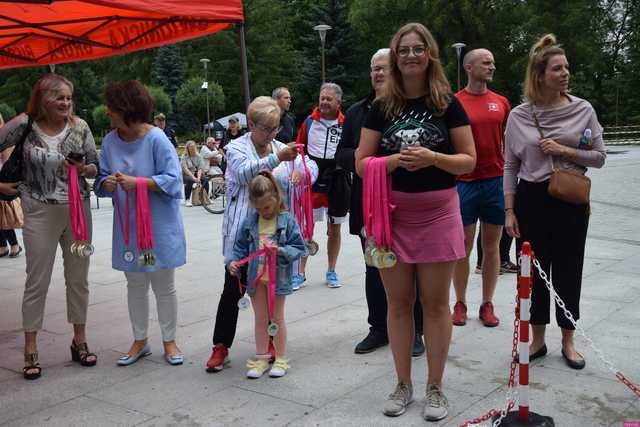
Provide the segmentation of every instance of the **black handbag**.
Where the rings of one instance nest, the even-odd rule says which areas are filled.
[[[27,125],[17,143],[15,144],[14,149],[9,158],[3,165],[0,171],[0,182],[7,183],[16,183],[24,180],[24,143],[28,135],[32,129],[33,119],[29,116]],[[8,195],[0,193],[0,200],[11,201],[18,197],[16,195]]]

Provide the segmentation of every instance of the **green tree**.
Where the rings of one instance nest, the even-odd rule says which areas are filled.
[[[308,16],[303,24],[309,31],[300,37],[303,44],[302,54],[305,59],[301,71],[301,80],[298,87],[299,94],[302,98],[303,105],[307,111],[317,104],[318,96],[318,90],[322,82],[321,73],[321,47],[318,35],[312,28],[319,23],[327,24],[333,28],[326,33],[325,50],[326,81],[339,84],[344,91],[343,102],[346,106],[359,97],[354,91],[359,75],[366,74],[367,65],[357,60],[355,49],[355,39],[351,25],[347,19],[348,15],[346,0],[326,0],[310,7]]]
[[[97,134],[104,135],[110,129],[111,123],[109,116],[107,114],[107,107],[104,105],[99,105],[93,109],[92,113],[92,117],[94,125],[93,131]]]
[[[169,117],[173,112],[173,108],[172,104],[171,99],[167,93],[161,87],[155,86],[146,86],[147,89],[154,103],[154,113],[162,113]]]
[[[12,107],[5,103],[0,103],[0,115],[3,119],[6,123],[7,122],[11,119],[16,116],[16,110]]]
[[[168,45],[158,48],[156,51],[151,75],[153,84],[161,86],[171,99],[174,104],[177,91],[185,80],[185,76],[182,67],[182,62],[178,45]]]
[[[209,82],[207,91],[202,89],[203,80],[197,77],[193,77],[185,82],[179,89],[176,95],[176,103],[181,112],[185,114],[189,121],[186,124],[186,129],[192,131],[197,131],[207,120],[207,93],[208,93],[210,113],[212,120],[215,116],[215,111],[224,109],[225,99],[224,92],[221,86],[214,82]]]

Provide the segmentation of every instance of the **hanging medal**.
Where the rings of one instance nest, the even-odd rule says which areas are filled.
[[[367,237],[367,245],[365,251],[365,262],[369,265],[380,269],[393,267],[397,261],[397,257],[391,248],[392,243],[391,214],[393,207],[390,200],[391,186],[391,181],[386,171],[386,157],[380,158],[370,157],[367,162],[363,182],[363,215],[365,223],[365,233]]]
[[[148,187],[147,177],[136,177],[136,238],[140,254],[138,258],[139,265],[144,266],[153,266],[156,262],[156,258],[153,249],[154,245],[153,236],[153,229],[152,218],[149,206]]]
[[[124,193],[125,204],[124,213],[124,221],[123,219],[122,210],[118,194],[118,187],[117,185],[113,195],[113,201],[117,217],[121,232],[122,232],[125,249],[122,256],[125,262],[130,263],[135,262],[135,256],[134,252],[130,250],[130,227],[129,196],[129,192],[123,189]]]
[[[68,174],[68,187],[69,211],[71,227],[74,240],[70,247],[71,253],[79,257],[88,257],[92,255],[94,251],[93,245],[89,242],[87,226],[85,220],[83,202],[81,198],[79,184],[79,178],[76,165],[69,163],[67,168]]]

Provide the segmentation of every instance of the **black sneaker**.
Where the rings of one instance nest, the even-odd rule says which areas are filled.
[[[416,333],[413,347],[412,352],[412,356],[415,357],[421,356],[425,351],[425,346],[423,342],[422,334]]]
[[[517,273],[517,266],[513,263],[510,261],[504,261],[500,266],[500,273]]]
[[[369,353],[380,347],[384,346],[388,344],[388,339],[387,335],[383,332],[377,331],[370,331],[368,335],[355,347],[355,354],[362,354]]]

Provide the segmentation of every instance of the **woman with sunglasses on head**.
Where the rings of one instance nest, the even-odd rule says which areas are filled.
[[[388,333],[399,383],[384,405],[383,413],[388,416],[400,416],[414,399],[411,378],[411,354],[414,338],[413,305],[415,301],[417,280],[423,312],[428,374],[423,418],[434,422],[448,416],[448,402],[442,390],[442,381],[452,330],[449,296],[455,261],[465,257],[463,229],[455,178],[459,174],[471,172],[475,168],[476,153],[467,114],[452,93],[439,60],[438,46],[430,32],[420,23],[410,23],[398,30],[391,41],[390,66],[384,93],[374,103],[365,122],[356,154],[356,171],[362,177],[371,157],[385,157],[386,171],[392,179],[391,203],[396,206],[391,215],[392,246],[398,260],[393,267],[380,269],[388,304]]]
[[[51,279],[58,246],[62,248],[67,305],[67,321],[73,325],[73,336],[70,349],[73,360],[84,366],[94,366],[97,362],[97,355],[90,351],[86,339],[86,324],[89,294],[88,274],[90,258],[78,256],[73,253],[74,237],[70,219],[69,166],[74,165],[77,171],[80,197],[82,201],[89,243],[91,242],[92,228],[89,198],[91,189],[85,179],[95,177],[97,173],[97,153],[91,130],[85,121],[76,116],[73,111],[74,84],[62,76],[55,74],[47,74],[38,80],[32,90],[26,113],[16,117],[5,125],[0,132],[0,151],[5,161],[9,158],[16,144],[23,138],[24,181],[10,188],[10,193],[19,192],[24,216],[23,239],[26,251],[26,280],[22,308],[25,341],[23,374],[25,379],[33,380],[41,376],[37,346],[37,334],[43,325],[46,299]]]
[[[579,320],[579,305],[585,247],[589,216],[589,203],[573,204],[549,195],[548,188],[554,168],[585,174],[588,166],[599,168],[604,165],[606,154],[602,137],[603,130],[590,103],[568,93],[570,76],[569,65],[564,51],[557,43],[554,35],[546,34],[531,49],[524,85],[525,102],[513,109],[507,123],[505,138],[505,163],[504,186],[506,219],[505,228],[511,237],[516,237],[518,249],[525,240],[530,242],[535,255],[544,271],[553,278],[554,288],[575,320]],[[534,275],[531,302],[531,315],[532,341],[530,347],[530,361],[547,355],[545,340],[546,325],[550,323],[550,294],[538,273]],[[562,354],[568,366],[574,369],[584,369],[585,359],[576,351],[573,339],[575,327],[556,304],[556,320],[562,331]]]
[[[283,163],[288,163],[298,157],[298,151],[294,144],[286,145],[274,139],[278,132],[281,112],[276,102],[269,97],[262,96],[254,99],[247,109],[249,132],[230,142],[224,149],[228,165],[225,175],[226,192],[228,203],[225,208],[223,220],[223,252],[226,265],[230,262],[236,237],[249,209],[249,182],[263,170],[274,171],[274,175],[279,175],[275,170]],[[246,285],[246,267],[241,267],[237,278],[226,269],[223,291],[218,305],[213,338],[214,347],[206,366],[207,372],[217,372],[222,370],[228,361],[228,354],[235,335],[238,315],[238,302],[244,293],[240,288],[238,281]]]

